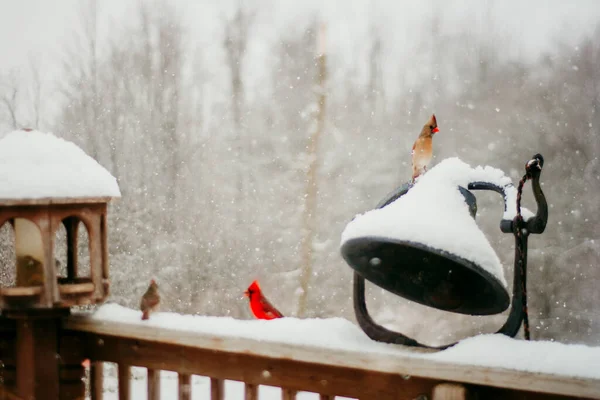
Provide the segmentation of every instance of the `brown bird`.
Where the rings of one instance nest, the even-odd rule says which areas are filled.
[[[160,300],[160,295],[158,291],[158,286],[154,279],[152,279],[149,286],[147,290],[142,297],[140,305],[140,309],[142,312],[142,320],[148,320],[150,316],[153,312],[157,311],[159,306]]]
[[[428,165],[432,158],[432,136],[439,131],[434,113],[423,127],[421,132],[414,144],[412,150],[412,167],[413,171],[412,180],[414,184],[415,179],[426,171]]]

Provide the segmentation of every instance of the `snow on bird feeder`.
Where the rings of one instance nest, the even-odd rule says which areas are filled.
[[[508,308],[510,304],[506,281],[500,261],[484,234],[479,229],[475,221],[476,199],[470,190],[492,190],[503,195],[505,207],[500,227],[503,232],[515,234],[517,246],[515,253],[515,274],[512,306],[508,322],[498,331],[514,337],[525,317],[526,295],[525,281],[527,240],[529,233],[543,233],[547,219],[547,204],[538,182],[544,158],[538,154],[526,164],[526,174],[521,183],[530,178],[538,208],[536,215],[520,206],[520,194],[511,181],[502,171],[491,167],[472,168],[457,158],[446,159],[419,178],[414,185],[406,184],[393,192],[373,210],[357,216],[348,224],[342,234],[341,253],[348,264],[355,270],[354,303],[357,320],[365,332],[373,339],[386,342],[427,347],[401,334],[390,331],[374,322],[368,314],[364,297],[364,278],[393,293],[424,305],[447,311],[472,315],[487,315],[500,313]]]
[[[14,228],[16,263],[16,286],[0,288],[0,309],[57,308],[101,302],[107,297],[109,288],[108,272],[107,225],[107,205],[111,198],[120,197],[120,192],[116,179],[105,169],[76,145],[51,134],[26,129],[8,133],[0,141],[0,227],[8,223]],[[77,251],[78,231],[80,223],[86,228],[89,237],[90,276],[79,276]],[[59,278],[54,253],[56,231],[63,224],[67,233],[67,276]]]

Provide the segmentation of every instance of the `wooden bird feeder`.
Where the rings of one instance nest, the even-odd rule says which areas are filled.
[[[109,294],[109,277],[107,235],[107,204],[114,197],[120,197],[117,181],[106,170],[74,144],[48,134],[25,130],[12,132],[0,141],[0,177],[3,185],[0,189],[0,227],[9,223],[14,233],[14,249],[16,256],[16,286],[0,288],[0,308],[4,311],[21,311],[33,309],[58,309],[103,302]],[[61,224],[65,227],[67,255],[66,276],[59,276],[55,254],[55,237]],[[78,266],[78,232],[80,228],[86,229],[89,240],[89,276],[81,276]],[[5,264],[3,268],[13,267]]]

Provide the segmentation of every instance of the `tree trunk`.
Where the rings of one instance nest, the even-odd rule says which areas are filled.
[[[301,317],[305,316],[308,294],[308,289],[313,267],[313,244],[316,233],[316,227],[315,225],[317,208],[318,178],[317,174],[318,170],[318,145],[324,126],[325,119],[326,91],[325,85],[327,76],[325,42],[325,25],[321,25],[320,31],[317,36],[317,56],[318,72],[317,76],[318,104],[315,127],[310,137],[308,146],[309,162],[306,183],[304,212],[303,217],[303,237],[301,249],[302,265],[302,273],[300,285],[301,290],[299,300],[297,316]]]

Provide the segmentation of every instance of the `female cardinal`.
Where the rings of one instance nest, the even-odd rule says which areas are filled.
[[[152,279],[149,286],[147,290],[142,297],[140,305],[140,309],[142,312],[142,320],[146,320],[149,319],[151,313],[157,311],[159,306],[160,300],[160,295],[158,291],[158,286],[154,279]]]
[[[255,279],[252,283],[244,293],[244,295],[248,297],[250,302],[250,308],[252,312],[257,319],[262,319],[269,320],[277,318],[282,318],[283,316],[266,298],[262,293],[257,281]]]
[[[432,115],[428,122],[424,125],[420,134],[413,146],[412,151],[412,166],[413,172],[412,181],[414,182],[416,178],[426,171],[427,166],[432,158],[432,136],[439,131],[435,115]]]

